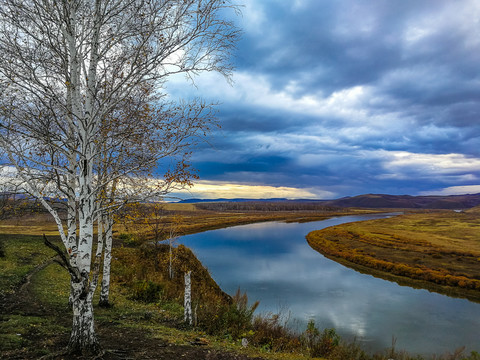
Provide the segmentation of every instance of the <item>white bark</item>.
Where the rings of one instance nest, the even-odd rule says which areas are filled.
[[[99,301],[99,305],[104,306],[109,306],[110,304],[109,300],[110,288],[110,283],[111,261],[112,256],[113,228],[113,218],[110,214],[106,216],[105,246],[104,253],[104,257],[102,277],[100,297]]]
[[[192,325],[193,321],[191,302],[191,271],[190,271],[186,273],[185,272],[184,278],[185,284],[184,305],[184,321],[190,325]]]
[[[95,333],[94,322],[94,316],[92,302],[92,296],[88,292],[88,278],[85,273],[80,282],[72,281],[73,295],[74,300],[72,305],[73,311],[73,319],[72,330],[69,343],[69,348],[71,352],[78,353],[96,353],[99,349],[98,339]]]

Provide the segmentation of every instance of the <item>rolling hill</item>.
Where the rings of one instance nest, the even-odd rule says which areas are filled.
[[[343,198],[332,200],[321,200],[299,199],[294,200],[282,199],[189,199],[181,201],[187,203],[201,203],[220,202],[224,203],[245,202],[259,202],[266,203],[271,202],[280,203],[280,202],[293,204],[291,203],[315,204],[334,207],[350,207],[373,208],[404,208],[427,209],[468,209],[480,205],[480,194],[451,195],[447,196],[421,196],[399,195],[375,194],[366,194],[356,196]]]

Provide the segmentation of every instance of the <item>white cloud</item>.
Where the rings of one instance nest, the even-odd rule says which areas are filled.
[[[436,190],[421,192],[420,195],[456,195],[471,194],[475,194],[480,193],[480,185],[466,185],[464,186],[453,186],[438,190]]]
[[[236,198],[262,199],[263,198],[281,198],[296,199],[300,198],[307,199],[332,198],[333,193],[316,189],[305,189],[290,187],[278,187],[262,185],[253,185],[211,181],[197,181],[190,190],[175,195],[183,197],[187,194],[191,197],[204,199],[217,198],[225,198],[229,199]]]
[[[465,154],[457,154],[453,153],[449,154],[424,154],[412,153],[404,151],[396,151],[390,152],[382,151],[385,155],[384,168],[395,172],[400,172],[403,170],[415,170],[424,172],[427,174],[452,174],[466,172],[476,172],[480,171],[480,158],[467,157]]]
[[[254,34],[261,35],[262,30],[264,30],[266,19],[265,11],[261,5],[262,4],[255,4],[249,3],[241,8],[242,17],[241,15],[240,22],[244,30]]]
[[[223,102],[237,105],[254,106],[275,111],[281,111],[305,115],[339,117],[356,120],[368,120],[365,108],[372,96],[370,88],[365,86],[356,86],[335,92],[326,97],[321,93],[312,93],[300,96],[296,95],[299,87],[296,80],[292,80],[282,89],[276,90],[265,76],[243,72],[236,72],[233,78],[235,86],[230,86],[221,75],[214,73],[203,74],[195,79],[196,87],[186,87],[185,79],[180,77],[172,77],[169,82],[168,89],[173,96],[180,94],[193,96],[200,94],[206,94],[213,99]]]

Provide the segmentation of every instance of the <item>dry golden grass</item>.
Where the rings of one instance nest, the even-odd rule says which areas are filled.
[[[11,234],[34,235],[40,235],[44,234],[48,236],[54,236],[58,235],[58,229],[53,219],[49,214],[45,213],[37,214],[32,214],[0,221],[0,234]]]
[[[257,211],[234,212],[203,210],[199,209],[193,204],[166,203],[162,205],[164,212],[160,218],[153,220],[149,216],[148,203],[143,210],[145,215],[136,214],[129,220],[119,219],[114,226],[114,237],[121,233],[133,234],[140,238],[147,239],[152,239],[152,223],[159,220],[168,236],[168,226],[175,221],[178,223],[176,234],[180,236],[214,229],[265,221],[294,221],[303,222],[320,220],[335,216],[358,214],[374,211],[358,209],[347,209],[335,211]],[[0,221],[0,234],[14,234],[58,236],[58,228],[51,215],[47,213],[33,213]]]
[[[456,292],[472,299],[480,299],[480,218],[475,210],[468,212],[458,213],[451,211],[405,215],[392,218],[345,224],[313,232],[308,235],[307,239],[312,247],[323,254],[353,267],[361,267],[361,270],[372,273],[381,277],[397,276],[419,281],[417,285],[446,293]]]
[[[167,203],[163,205],[165,209],[165,210],[172,211],[197,211],[197,209],[195,205],[191,203]]]

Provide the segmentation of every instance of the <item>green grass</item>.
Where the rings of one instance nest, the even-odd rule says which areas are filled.
[[[33,316],[17,314],[12,314],[5,320],[0,323],[0,349],[5,350],[10,350],[19,349],[30,346],[32,343],[31,338],[44,338],[48,341],[49,338],[58,334],[64,333],[70,330],[47,317]]]
[[[70,276],[66,270],[56,263],[52,263],[43,269],[34,276],[31,281],[33,291],[35,298],[39,300],[42,303],[58,308],[67,308],[70,286],[69,287]]]
[[[0,293],[9,294],[13,292],[16,287],[20,284],[25,276],[38,265],[44,262],[54,256],[54,252],[46,247],[41,236],[27,235],[18,235],[0,234],[0,241],[2,244],[2,248],[5,256],[0,257],[0,267],[1,271],[0,282]]]

